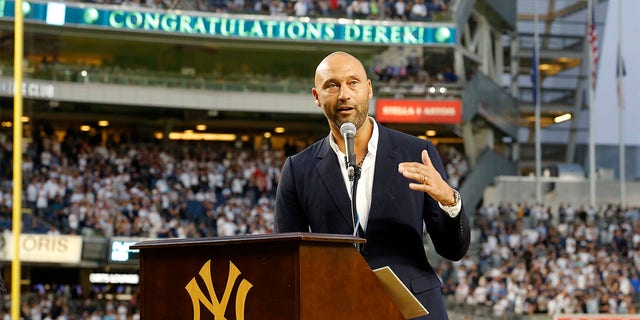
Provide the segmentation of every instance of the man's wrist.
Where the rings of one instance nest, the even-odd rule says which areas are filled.
[[[455,189],[452,188],[454,198],[453,202],[447,203],[441,203],[442,206],[447,207],[455,207],[461,201],[461,197],[459,192]]]

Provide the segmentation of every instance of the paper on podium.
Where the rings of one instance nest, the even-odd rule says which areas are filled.
[[[420,303],[393,271],[390,267],[386,266],[384,267],[373,270],[379,280],[388,293],[394,303],[398,308],[406,319],[410,319],[429,314],[425,307]]]

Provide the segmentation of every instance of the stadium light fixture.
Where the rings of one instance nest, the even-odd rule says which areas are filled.
[[[554,118],[554,123],[560,123],[571,119],[572,117],[573,116],[569,113],[567,113],[562,115],[561,115]]]
[[[236,141],[236,134],[212,133],[196,133],[191,130],[188,130],[184,132],[173,132],[169,133],[169,140],[194,140],[215,141]]]

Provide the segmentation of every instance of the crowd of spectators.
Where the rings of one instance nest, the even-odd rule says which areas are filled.
[[[274,224],[273,202],[280,170],[286,155],[284,150],[241,148],[230,145],[215,146],[198,143],[186,144],[122,143],[102,145],[68,131],[63,141],[43,130],[24,150],[22,169],[25,208],[31,212],[25,215],[23,229],[24,233],[77,234],[87,237],[106,237],[121,236],[163,238],[190,238],[272,233]],[[71,309],[67,304],[75,291],[68,286],[52,284],[38,287],[23,304],[23,312],[33,320],[46,318],[48,312],[55,319],[72,319],[60,317],[73,312],[88,313],[87,317],[76,317],[73,319],[99,319],[91,316],[100,314],[105,319],[111,319],[104,314],[118,310],[74,305]],[[5,231],[10,230],[12,209],[11,167],[12,138],[0,133],[0,220]],[[452,168],[449,164],[459,156],[453,147],[441,149],[448,171]],[[125,303],[130,316],[135,313],[136,307]],[[5,298],[5,307],[0,310],[8,310],[9,303]],[[286,149],[287,154],[295,151]]]
[[[374,57],[368,72],[376,88],[375,93],[380,96],[391,96],[396,98],[413,97],[419,98],[448,97],[460,97],[462,90],[462,82],[451,66],[451,62],[444,54],[440,55],[417,48],[405,47],[391,47]]]
[[[84,2],[151,8],[167,10],[173,9],[205,11],[210,12],[244,14],[256,14],[276,16],[325,17],[359,19],[390,19],[406,21],[429,21],[438,20],[438,17],[448,12],[451,5],[451,0],[322,0],[84,0]]]
[[[163,144],[124,143],[103,145],[91,143],[90,139],[78,137],[69,132],[62,143],[53,135],[36,136],[24,151],[22,166],[25,208],[32,213],[25,214],[24,233],[77,234],[86,237],[105,237],[122,236],[160,238],[190,238],[273,233],[274,218],[273,205],[275,189],[284,155],[283,151],[185,143]],[[73,291],[67,286],[55,286],[50,284],[28,294],[22,307],[26,319],[50,319],[45,316],[50,312],[53,319],[111,319],[123,310],[107,307],[116,301],[104,299],[88,306],[68,305]],[[5,231],[10,230],[12,200],[11,185],[11,161],[12,141],[8,136],[0,134],[0,210],[0,220]],[[129,316],[133,315],[136,309],[130,302],[123,302]],[[7,296],[1,311],[8,311],[10,306]],[[123,316],[116,319],[130,319]]]
[[[492,316],[509,318],[515,315],[528,315],[543,314],[550,315],[579,313],[588,314],[636,314],[640,309],[640,212],[638,208],[622,208],[610,205],[599,209],[567,203],[555,208],[537,205],[501,203],[482,206],[477,214],[477,226],[480,234],[476,242],[476,249],[460,262],[452,263],[443,261],[439,269],[444,285],[443,289],[451,304],[476,308],[485,307]]]
[[[212,147],[197,143],[191,145],[180,143],[161,144],[122,143],[105,145],[92,145],[88,139],[74,136],[70,131],[62,142],[52,135],[37,135],[24,152],[22,165],[25,208],[31,212],[23,227],[25,232],[32,232],[107,237],[124,236],[160,238],[179,237],[206,237],[273,232],[273,202],[280,170],[285,157],[284,150],[237,148],[232,146]],[[11,181],[12,170],[11,161],[12,140],[5,135],[0,134],[0,220],[10,222],[12,202]],[[462,154],[454,146],[442,144],[439,148],[452,186],[458,187],[469,167]]]
[[[37,284],[21,299],[20,316],[22,320],[140,320],[140,314],[137,294],[132,287],[128,287],[128,300],[118,300],[111,297],[107,298],[97,290],[88,295],[83,295],[78,285],[56,284]],[[8,302],[5,298],[4,305],[0,307],[0,320],[11,320]]]
[[[455,147],[455,146],[447,144],[438,144],[437,148],[441,157],[447,173],[448,182],[451,187],[458,189],[462,184],[469,170],[469,166],[464,154]]]
[[[28,147],[23,158],[24,198],[26,205],[32,212],[32,226],[36,232],[41,229],[39,222],[44,221],[54,229],[47,231],[66,234],[97,235],[106,237],[129,236],[160,238],[173,237],[204,237],[273,232],[273,216],[272,201],[283,156],[283,152],[272,150],[256,150],[249,148],[208,148],[203,145],[178,144],[166,146],[122,143],[117,146],[91,146],[86,140],[69,137],[60,143],[55,137],[44,136]],[[4,184],[3,215],[11,205],[9,184]],[[8,162],[4,161],[2,181],[9,181]],[[4,139],[5,156],[9,154],[10,142]]]
[[[35,137],[25,150],[23,169],[25,206],[30,209],[32,220],[24,226],[24,232],[43,232],[61,234],[80,234],[86,237],[136,236],[157,238],[170,237],[210,237],[273,232],[273,201],[281,166],[285,157],[284,151],[226,146],[213,146],[200,143],[162,144],[148,143],[93,144],[89,139],[68,133],[62,142],[52,135]],[[503,203],[481,206],[475,217],[478,236],[469,254],[460,262],[441,261],[439,269],[445,294],[453,305],[485,307],[496,316],[508,314],[607,313],[635,313],[640,305],[640,211],[635,208],[604,207],[599,209],[568,204],[555,208],[538,205]],[[135,289],[128,288],[129,300],[104,299],[105,295],[78,294],[71,285],[52,285],[35,288],[27,294],[22,307],[26,319],[134,319],[138,318]],[[0,219],[9,221],[11,204],[11,139],[0,134],[0,182],[1,190]],[[460,186],[468,169],[465,158],[454,146],[440,145],[439,149],[453,186]],[[10,302],[6,296],[1,314],[7,319]]]

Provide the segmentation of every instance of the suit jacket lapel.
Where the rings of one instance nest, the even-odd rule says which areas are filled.
[[[339,165],[339,163],[336,158],[337,157],[330,146],[329,137],[326,137],[323,142],[316,155],[317,161],[316,167],[321,181],[324,187],[324,191],[327,193],[338,209],[345,222],[352,230],[351,201],[348,194]],[[318,192],[322,192],[320,189]]]
[[[379,131],[378,152],[376,159],[375,169],[369,216],[369,222],[376,220],[371,218],[376,216],[378,211],[385,212],[385,203],[391,203],[389,198],[393,197],[395,184],[390,183],[392,175],[397,174],[397,168],[396,151],[398,146],[392,143],[388,129],[378,124]]]

